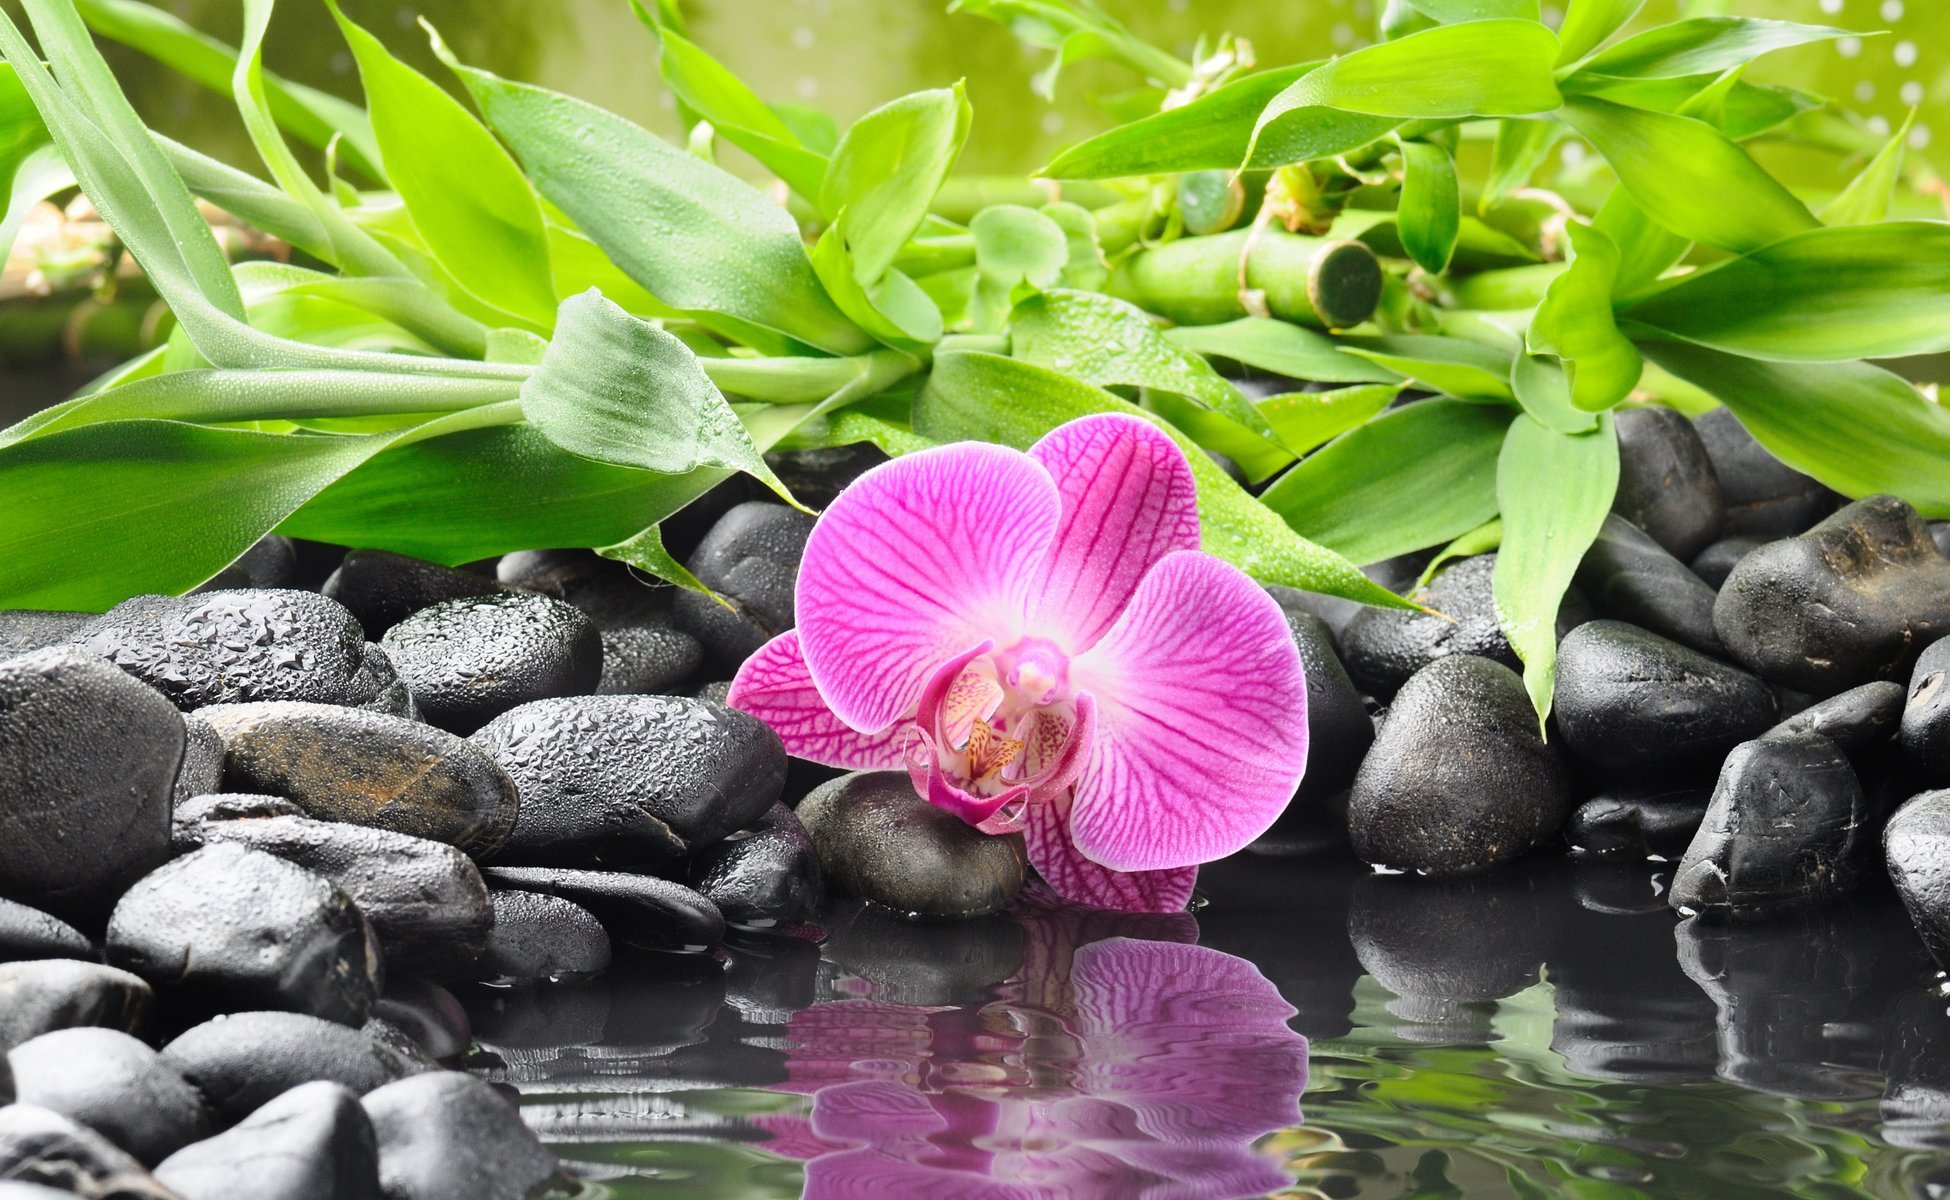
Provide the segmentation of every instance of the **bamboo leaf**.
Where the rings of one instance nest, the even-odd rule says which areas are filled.
[[[1401,393],[1402,384],[1364,384],[1323,391],[1287,393],[1268,397],[1258,402],[1259,411],[1271,427],[1279,443],[1295,455],[1303,455],[1339,435],[1364,423],[1384,411]]]
[[[1558,31],[1560,42],[1559,64],[1571,63],[1583,58],[1608,39],[1631,19],[1643,5],[1644,0],[1568,0],[1563,20]]]
[[[1528,20],[1534,22],[1540,20],[1538,0],[1409,0],[1413,7],[1430,18],[1446,24],[1497,18]]]
[[[1453,158],[1445,147],[1424,141],[1403,140],[1396,138],[1403,157],[1404,174],[1397,215],[1399,235],[1410,258],[1425,271],[1438,275],[1446,269],[1454,252],[1460,228],[1460,186]]]
[[[1652,220],[1624,188],[1615,185],[1591,221],[1592,227],[1606,235],[1617,250],[1619,259],[1613,284],[1615,301],[1637,296],[1653,285],[1663,273],[1680,262],[1693,244],[1689,239],[1674,233]]]
[[[1608,409],[1625,398],[1639,380],[1643,364],[1635,347],[1619,332],[1611,306],[1619,265],[1619,251],[1602,231],[1575,220],[1566,225],[1573,254],[1569,268],[1553,280],[1526,333],[1531,354],[1552,354],[1562,360],[1575,407],[1588,413]]]
[[[887,273],[899,251],[921,225],[935,195],[960,152],[970,128],[973,113],[961,84],[953,88],[913,93],[867,113],[848,129],[834,154],[821,187],[819,204],[827,214],[849,213],[846,246],[861,285],[871,287]]]
[[[808,147],[784,120],[733,73],[667,22],[654,24],[659,43],[659,73],[681,105],[710,123],[718,134],[754,157],[810,203],[819,204],[821,184],[828,167],[827,156]]]
[[[1394,372],[1340,353],[1340,343],[1327,335],[1273,318],[1248,317],[1213,325],[1170,327],[1163,335],[1175,344],[1213,358],[1225,359],[1255,369],[1299,380],[1341,383],[1388,383],[1399,378]]]
[[[1847,186],[1819,215],[1824,224],[1831,226],[1870,224],[1885,220],[1899,184],[1910,130],[1915,122],[1917,110],[1912,108],[1903,123]]]
[[[1670,78],[1716,74],[1747,63],[1772,51],[1823,40],[1859,36],[1848,30],[1767,19],[1708,15],[1660,25],[1627,39],[1591,57],[1566,86],[1576,86],[1579,76]]]
[[[1510,388],[1511,354],[1495,348],[1459,338],[1428,335],[1388,335],[1347,340],[1340,346],[1343,353],[1365,359],[1424,386],[1464,400],[1494,404],[1507,403],[1514,400]]]
[[[1540,423],[1558,432],[1579,433],[1594,429],[1597,423],[1597,414],[1579,407],[1573,401],[1570,381],[1562,364],[1550,357],[1531,354],[1518,354],[1513,361],[1511,383],[1516,400],[1525,413]]]
[[[857,225],[850,210],[843,209],[814,246],[810,261],[830,297],[850,320],[874,337],[895,347],[917,349],[938,341],[944,332],[943,315],[932,299],[906,274],[890,267],[869,285],[857,276],[858,264],[847,251],[851,230]]]
[[[1560,122],[1512,118],[1499,121],[1493,146],[1491,171],[1478,205],[1479,211],[1486,211],[1514,191],[1527,185],[1566,130]]]

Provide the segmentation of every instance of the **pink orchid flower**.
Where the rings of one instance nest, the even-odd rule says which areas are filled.
[[[1298,787],[1307,754],[1305,678],[1297,650],[1278,605],[1238,569],[1200,551],[1193,476],[1183,453],[1163,431],[1137,416],[1103,413],[1056,428],[1027,452],[963,442],[909,455],[867,471],[824,512],[806,545],[797,588],[798,626],[762,647],[737,673],[728,701],[772,725],[791,754],[847,770],[907,769],[920,796],[989,833],[1023,832],[1032,865],[1065,898],[1109,908],[1165,912],[1187,904],[1199,865],[1239,850],[1267,829]]]

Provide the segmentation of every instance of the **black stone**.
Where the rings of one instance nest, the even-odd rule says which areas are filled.
[[[1941,554],[1950,557],[1950,521],[1935,521],[1929,526],[1933,540]]]
[[[1741,535],[1716,541],[1703,550],[1692,560],[1691,569],[1703,581],[1716,590],[1721,587],[1739,561],[1754,550],[1775,539],[1757,535]]]
[[[363,1102],[377,1138],[382,1188],[389,1200],[531,1200],[554,1191],[572,1191],[555,1158],[522,1121],[518,1111],[490,1085],[465,1073],[444,1071],[415,1076],[368,1093]]]
[[[150,1018],[154,993],[147,982],[131,973],[94,962],[64,959],[46,959],[0,965],[0,1054],[20,1044],[58,1030],[89,1027],[104,1028],[127,1034],[143,1034]]]
[[[974,917],[998,911],[1013,901],[1025,882],[1027,863],[1022,837],[986,835],[917,795],[905,772],[856,772],[822,785],[806,797],[796,811],[816,850],[829,887],[837,894],[857,896],[897,912],[933,917]]]
[[[1305,776],[1281,823],[1320,812],[1327,800],[1349,787],[1373,739],[1373,727],[1362,698],[1338,656],[1331,630],[1323,620],[1301,606],[1293,589],[1269,588],[1275,600],[1279,603],[1300,654],[1307,683],[1308,758]]]
[[[731,605],[729,609],[713,597],[687,591],[674,598],[674,610],[680,625],[693,634],[704,647],[709,668],[728,675],[769,639],[794,626],[796,581],[801,558],[815,518],[781,504],[750,500],[731,509],[717,522],[685,563],[697,578]]]
[[[384,550],[358,549],[350,552],[323,585],[322,594],[339,602],[359,620],[369,640],[378,641],[394,625],[412,613],[444,601],[506,593],[509,589],[496,579]]]
[[[514,889],[563,897],[595,914],[613,938],[630,945],[658,949],[702,950],[723,942],[725,920],[716,907],[695,890],[659,877],[615,871],[599,871],[544,867],[496,867],[483,870],[491,888]]]
[[[263,1105],[230,1130],[177,1151],[156,1168],[156,1179],[187,1200],[379,1200],[378,1149],[371,1124],[357,1095],[336,1083],[320,1081],[295,1087]]]
[[[1839,496],[1821,483],[1783,464],[1760,445],[1729,410],[1720,407],[1695,419],[1694,426],[1712,463],[1723,497],[1725,512],[1722,537],[1753,535],[1778,538],[1800,533],[1834,510]]]
[[[510,594],[445,601],[417,611],[392,626],[381,641],[427,722],[462,735],[470,734],[504,712],[533,700],[593,693],[602,676],[603,642],[595,625],[575,606],[544,596]]]
[[[161,861],[167,852],[170,800],[185,738],[181,717],[160,695],[87,653],[53,647],[0,662],[0,797],[0,895],[62,911],[98,913],[131,881]]]
[[[215,725],[226,748],[225,785],[229,790],[287,796],[315,818],[369,826],[448,843],[479,859],[496,851],[514,828],[519,799],[514,783],[479,746],[430,726],[388,715],[315,704],[275,703],[213,707],[197,714]]]
[[[41,1185],[59,1195],[94,1200],[184,1200],[154,1180],[138,1161],[99,1134],[49,1109],[25,1103],[0,1107],[0,1190],[15,1185]]]
[[[610,964],[612,953],[611,941],[598,919],[584,907],[558,896],[518,890],[498,890],[493,895],[495,920],[484,965],[491,975],[514,979],[551,979],[584,976],[602,971]]]
[[[146,1165],[153,1166],[177,1150],[213,1133],[213,1118],[199,1091],[153,1049],[130,1035],[112,1029],[83,1027],[53,1031],[11,1048],[7,1055],[19,1101],[52,1110],[94,1130]]]
[[[172,790],[172,806],[179,809],[187,800],[221,791],[225,758],[222,738],[208,722],[193,714],[184,714],[185,750]]]
[[[1715,629],[1735,659],[1768,680],[1824,697],[1876,679],[1902,679],[1922,647],[1950,631],[1950,561],[1938,554],[1914,508],[1891,496],[1874,496],[1849,505],[1802,535],[1772,543],[1743,558],[1720,591],[1715,610]]]
[[[1336,640],[1337,650],[1345,650],[1340,641],[1353,618],[1368,610],[1370,606],[1335,596],[1276,586],[1268,589],[1284,610],[1309,612],[1323,620]],[[1432,556],[1418,551],[1361,567],[1362,574],[1391,592],[1406,594],[1412,590]]]
[[[666,693],[690,677],[701,665],[704,655],[702,646],[687,632],[666,624],[645,623],[602,630],[603,666],[601,678],[595,690],[599,695]]]
[[[1638,626],[1704,654],[1724,658],[1726,653],[1712,625],[1716,592],[1660,544],[1615,513],[1607,517],[1600,532],[1578,568],[1575,582],[1598,614]]]
[[[1658,857],[1672,859],[1682,856],[1704,818],[1711,795],[1711,786],[1681,785],[1650,787],[1630,785],[1591,797],[1573,812],[1565,832],[1571,846],[1589,853],[1640,858]]]
[[[1641,530],[1679,559],[1690,559],[1719,535],[1727,514],[1721,484],[1701,436],[1681,413],[1662,407],[1623,408],[1614,415],[1619,454],[1619,481],[1612,511]]]
[[[236,589],[277,589],[302,587],[299,578],[300,572],[296,547],[290,538],[275,533],[262,538],[224,569],[193,591],[200,593]]]
[[[1950,785],[1950,637],[1942,637],[1929,646],[1919,658],[1910,678],[1906,701],[1900,717],[1900,733],[1903,749],[1917,769],[1933,784]]]
[[[173,855],[188,854],[207,843],[201,827],[204,822],[276,817],[306,817],[305,810],[295,802],[282,797],[258,794],[216,792],[192,798],[178,805],[173,816],[171,849]]]
[[[1883,845],[1889,874],[1922,939],[1939,964],[1950,968],[1950,789],[1920,793],[1897,810],[1884,828]]]
[[[1818,734],[1770,735],[1740,745],[1727,757],[1702,824],[1677,870],[1668,900],[1674,909],[1716,919],[1757,919],[1825,905],[1854,887],[1861,869],[1864,797],[1858,778],[1840,747]]]
[[[551,597],[578,607],[603,631],[668,620],[674,587],[641,575],[620,561],[604,558],[588,550],[533,550],[504,554],[497,566],[498,581],[510,587]]]
[[[888,455],[872,443],[860,442],[846,445],[766,454],[765,459],[777,477],[799,502],[817,510],[827,508],[846,487],[867,471],[890,460]]]
[[[118,903],[107,927],[108,960],[206,1012],[246,1008],[285,1009],[355,1025],[364,1022],[382,979],[381,954],[370,924],[344,892],[319,875],[260,851],[229,843],[212,845],[166,864],[134,885]]]
[[[955,1006],[1023,972],[1027,940],[1024,924],[1003,916],[951,922],[912,920],[878,905],[852,900],[831,905],[822,918],[830,936],[819,948],[821,957],[855,977],[870,982],[873,996],[895,1004],[921,1006]],[[1081,922],[1103,910],[1071,909]]]
[[[1645,630],[1618,621],[1602,620],[1583,624],[1564,639],[1559,651],[1553,711],[1569,748],[1584,764],[1637,776],[1685,771],[1717,763],[1732,747],[1767,730],[1777,720],[1776,700],[1766,685],[1752,675]]]
[[[1828,738],[1852,759],[1857,759],[1889,741],[1896,733],[1903,714],[1904,689],[1898,684],[1885,680],[1860,686],[1812,704],[1782,721],[1768,733],[1773,734],[1813,733]]]
[[[0,610],[0,659],[9,658],[31,651],[65,643],[78,631],[99,618],[99,613],[29,610]]]
[[[406,1076],[415,1068],[398,1054],[356,1029],[292,1012],[244,1012],[208,1021],[184,1032],[164,1047],[161,1055],[202,1092],[223,1124],[232,1124],[290,1089],[314,1081],[333,1081],[360,1095]]]
[[[422,978],[396,974],[389,978],[386,988],[373,1008],[373,1020],[384,1020],[405,1033],[429,1057],[437,1061],[456,1059],[466,1053],[472,1042],[472,1031],[465,1009],[453,994],[437,984]]]
[[[1355,852],[1371,864],[1444,876],[1478,871],[1518,857],[1558,832],[1570,811],[1568,780],[1563,766],[1539,734],[1537,717],[1519,676],[1500,663],[1470,655],[1450,655],[1425,666],[1401,689],[1349,795],[1349,826]]]
[[[716,704],[669,696],[602,696],[547,700],[525,705],[499,717],[472,738],[512,777],[520,793],[519,817],[496,861],[525,864],[637,866],[657,863],[711,844],[755,821],[780,797],[787,759],[776,733],[754,717]]]
[[[794,810],[776,803],[753,827],[699,854],[691,864],[691,884],[718,908],[729,925],[751,929],[771,928],[782,922],[811,917],[825,900],[825,881],[812,840]]]
[[[5,899],[0,899],[0,963],[41,959],[73,959],[94,957],[94,949],[88,938],[68,924],[45,912]]]

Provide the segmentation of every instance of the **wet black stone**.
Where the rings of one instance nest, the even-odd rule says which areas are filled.
[[[874,995],[893,1003],[922,1006],[964,1003],[966,997],[1004,982],[1024,969],[1025,927],[1001,914],[955,922],[910,920],[879,905],[852,900],[832,904],[823,916],[830,937],[820,948],[822,956],[852,975],[871,982]]]
[[[769,928],[785,921],[812,917],[825,899],[825,881],[812,840],[794,810],[776,803],[753,827],[700,854],[691,864],[691,884],[720,910],[729,925],[745,928]]]
[[[1336,640],[1337,650],[1345,650],[1339,640],[1354,617],[1369,610],[1369,606],[1334,596],[1275,586],[1268,589],[1284,610],[1309,612],[1323,620]],[[1411,591],[1430,558],[1428,553],[1412,553],[1361,567],[1362,574],[1393,593],[1406,594]]]
[[[711,844],[757,820],[780,796],[787,759],[776,733],[753,716],[717,704],[670,696],[597,696],[538,701],[505,713],[472,738],[508,773],[520,791],[520,817],[496,860],[507,863],[630,866],[654,864]]]
[[[1710,458],[1725,504],[1724,538],[1748,535],[1779,538],[1802,532],[1833,511],[1839,498],[1832,490],[1774,458],[1752,437],[1729,410],[1720,407],[1694,420],[1694,426]]]
[[[1618,621],[1602,620],[1583,624],[1564,639],[1559,651],[1554,713],[1570,750],[1583,762],[1601,770],[1643,775],[1681,772],[1718,762],[1730,748],[1767,730],[1777,718],[1774,694],[1757,677],[1645,630]]]
[[[138,1161],[96,1132],[44,1107],[23,1103],[0,1107],[0,1188],[16,1185],[41,1185],[59,1195],[96,1200],[184,1200],[155,1181]]]
[[[1371,864],[1448,876],[1481,870],[1515,858],[1556,834],[1569,813],[1568,779],[1563,766],[1539,734],[1536,714],[1519,677],[1502,664],[1471,655],[1450,655],[1423,667],[1401,690],[1354,783],[1349,802],[1349,826],[1355,852]]]
[[[0,610],[0,660],[31,651],[65,643],[78,631],[100,617],[95,613],[33,610]]]
[[[225,590],[181,598],[147,595],[125,601],[76,634],[75,645],[103,657],[156,689],[185,711],[215,704],[275,700],[298,700],[352,706],[398,703],[388,692],[397,683],[389,667],[366,663],[369,645],[357,620],[343,606],[316,593],[291,590]]]
[[[216,792],[192,798],[177,805],[173,816],[171,848],[172,856],[186,854],[202,847],[207,842],[201,827],[204,822],[273,817],[306,817],[305,810],[295,802],[282,797],[248,793],[230,793]]]
[[[207,820],[179,830],[178,842],[233,843],[269,853],[318,874],[343,890],[370,922],[387,962],[399,971],[436,976],[468,973],[484,952],[495,913],[475,862],[451,845],[389,831],[288,815]]]
[[[1644,858],[1656,856],[1673,860],[1683,855],[1703,820],[1712,792],[1710,784],[1660,787],[1627,786],[1595,795],[1575,809],[1565,830],[1570,845],[1589,853]]]
[[[645,623],[602,630],[603,666],[601,678],[595,690],[599,694],[655,694],[667,692],[690,677],[703,662],[703,648],[693,636],[671,625]]]
[[[462,735],[470,734],[497,716],[530,701],[592,693],[602,677],[603,644],[596,626],[576,607],[544,596],[506,595],[446,601],[416,612],[395,624],[382,640],[426,721]]]
[[[1662,546],[1632,524],[1614,514],[1607,517],[1598,536],[1580,564],[1575,579],[1596,613],[1641,627],[1706,655],[1726,657],[1712,623],[1716,592]]]
[[[335,1082],[361,1095],[410,1074],[415,1068],[398,1054],[354,1028],[292,1012],[244,1012],[211,1020],[187,1030],[163,1047],[162,1056],[202,1092],[223,1124],[233,1124],[291,1088],[315,1081]]]
[[[1935,521],[1929,526],[1933,540],[1941,554],[1950,557],[1950,521]]]
[[[1872,680],[1904,678],[1922,647],[1950,631],[1950,561],[1937,553],[1920,518],[1909,505],[1891,496],[1876,496],[1852,503],[1802,535],[1772,543],[1744,557],[1721,589],[1715,609],[1715,628],[1735,659],[1768,680],[1825,697]]]
[[[781,504],[753,500],[733,507],[712,528],[685,563],[696,577],[730,604],[729,609],[712,597],[686,591],[674,598],[674,610],[681,626],[693,634],[704,647],[708,668],[727,675],[767,641],[795,625],[796,574],[815,518]]]
[[[56,1030],[89,1027],[110,1029],[127,1034],[144,1033],[153,1005],[153,994],[148,982],[128,972],[89,961],[66,959],[46,959],[0,965],[0,1052]]]
[[[770,452],[764,457],[778,478],[800,503],[817,510],[827,508],[842,490],[867,471],[889,460],[886,453],[870,443],[861,442],[847,445],[786,452]]]
[[[495,919],[484,967],[493,976],[515,979],[540,979],[584,976],[604,970],[611,962],[612,944],[601,923],[587,909],[563,897],[518,890],[497,890],[493,895]]]
[[[454,995],[440,985],[419,977],[396,974],[389,978],[385,989],[373,1008],[373,1020],[384,1020],[402,1031],[428,1056],[437,1061],[451,1060],[465,1054],[472,1042],[473,1035],[465,1009]]]
[[[226,748],[225,785],[229,790],[287,796],[317,819],[365,825],[451,844],[479,859],[498,850],[514,827],[519,799],[514,783],[479,746],[431,726],[388,715],[314,704],[274,703],[212,707],[197,714],[217,728]]]
[[[497,566],[497,579],[506,586],[559,599],[580,609],[601,629],[621,628],[648,622],[667,621],[675,587],[641,574],[620,561],[604,558],[588,550],[530,550],[503,555]]]
[[[107,927],[108,961],[147,979],[153,985],[209,1012],[246,1008],[285,1009],[355,1025],[365,1020],[382,978],[380,951],[370,925],[345,893],[321,876],[261,851],[229,843],[212,845],[166,864],[134,885],[119,901]]]
[[[495,890],[515,889],[562,897],[591,911],[615,940],[643,948],[701,950],[721,943],[725,930],[724,918],[714,905],[693,889],[659,877],[622,872],[540,867],[496,867],[483,870],[489,884]]]
[[[1662,407],[1621,408],[1614,417],[1620,459],[1618,487],[1612,510],[1680,559],[1689,559],[1719,536],[1727,512],[1720,481],[1699,433],[1681,413]]]
[[[1903,749],[1917,769],[1933,784],[1950,785],[1950,637],[1943,637],[1931,644],[1919,658],[1911,676],[1900,720],[1900,733]]]
[[[1743,535],[1716,541],[1704,549],[1692,560],[1691,569],[1704,582],[1717,591],[1721,587],[1739,561],[1749,553],[1775,539],[1757,535]]]
[[[1896,734],[1903,710],[1903,689],[1898,683],[1879,681],[1857,687],[1812,704],[1782,721],[1769,732],[1773,734],[1813,733],[1828,738],[1854,760],[1890,740]]]
[[[1888,872],[1912,920],[1927,947],[1940,964],[1950,968],[1950,789],[1920,793],[1896,811],[1884,828],[1883,843]]]
[[[89,939],[71,926],[48,913],[10,900],[0,899],[0,963],[28,960],[93,957],[94,951]]]
[[[897,912],[933,917],[976,917],[1005,908],[1024,886],[1027,865],[1023,841],[1018,835],[996,836],[984,834],[918,796],[902,772],[856,772],[819,786],[801,802],[796,811],[813,843],[829,886],[836,894],[858,896]]]
[[[269,1101],[230,1130],[181,1149],[156,1167],[156,1179],[188,1200],[376,1200],[380,1196],[377,1143],[370,1122],[357,1095],[340,1085],[322,1081],[298,1086]]]
[[[19,1101],[52,1110],[94,1130],[146,1165],[153,1166],[177,1150],[213,1133],[213,1117],[198,1090],[149,1046],[127,1034],[111,1029],[82,1027],[53,1031],[11,1048],[7,1055]]]
[[[530,1200],[558,1189],[572,1191],[555,1158],[525,1125],[515,1107],[485,1082],[460,1072],[434,1072],[403,1080],[367,1094],[363,1102],[378,1143],[381,1185],[389,1200]]]
[[[1331,797],[1349,787],[1373,739],[1373,727],[1360,694],[1342,664],[1326,622],[1300,606],[1292,589],[1269,589],[1281,607],[1301,656],[1307,684],[1308,763],[1306,773],[1291,805],[1282,816],[1281,825],[1287,825],[1309,813],[1317,814]]]
[[[1759,919],[1827,904],[1854,887],[1861,869],[1864,797],[1857,776],[1839,747],[1819,734],[1771,735],[1742,744],[1727,756],[1704,820],[1677,870],[1669,898],[1672,908],[1716,919]]]
[[[351,551],[324,584],[321,593],[345,606],[360,621],[368,639],[378,642],[389,629],[410,614],[441,602],[508,592],[508,588],[495,579],[416,558],[381,550],[360,549]]]
[[[223,741],[212,725],[194,714],[184,714],[185,748],[172,791],[172,806],[180,808],[187,800],[221,791],[224,759]]]
[[[181,716],[157,693],[86,653],[52,647],[0,662],[0,797],[0,895],[64,912],[100,912],[131,881],[161,861],[167,850],[170,801],[185,738]]]
[[[239,589],[281,589],[302,587],[297,551],[291,538],[271,533],[262,538],[233,562],[194,590],[192,594]]]

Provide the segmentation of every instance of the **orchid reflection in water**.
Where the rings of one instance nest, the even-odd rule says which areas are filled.
[[[795,756],[846,769],[907,769],[920,796],[988,833],[1024,832],[1031,863],[1062,896],[1085,903],[1136,911],[1180,910],[1189,900],[1198,865],[1239,850],[1267,829],[1296,790],[1307,753],[1305,680],[1297,650],[1277,604],[1238,569],[1200,551],[1194,479],[1180,448],[1158,428],[1137,416],[1103,413],[1056,428],[1028,452],[964,442],[909,455],[866,472],[821,517],[806,546],[797,589],[797,628],[768,643],[740,669],[729,702],[767,721]]]

